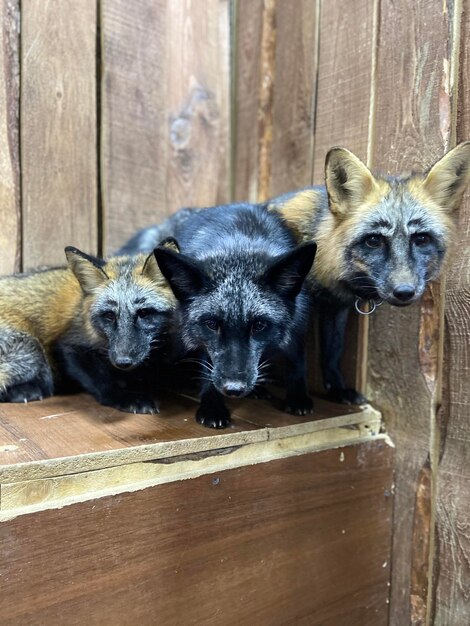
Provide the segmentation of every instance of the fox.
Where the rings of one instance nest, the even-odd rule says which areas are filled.
[[[68,388],[75,384],[92,395],[99,403],[127,412],[158,413],[158,406],[152,394],[141,392],[144,378],[150,390],[156,376],[154,368],[149,366],[151,358],[168,333],[176,303],[171,289],[158,268],[154,254],[112,258],[106,261],[87,254],[74,247],[66,247],[67,266],[33,271],[0,279],[0,402],[29,402],[51,396],[63,385]],[[173,242],[167,244],[176,249]]]
[[[253,393],[262,380],[271,358],[278,354],[283,355],[289,365],[284,410],[300,415],[312,413],[314,403],[308,394],[305,376],[304,340],[309,314],[309,296],[302,286],[314,260],[316,245],[312,241],[298,247],[290,230],[278,219],[264,210],[240,203],[186,212],[183,220],[177,215],[165,222],[160,232],[177,240],[181,252],[160,245],[153,251],[160,270],[167,280],[179,304],[177,322],[178,338],[184,354],[199,355],[203,379],[196,421],[207,427],[221,429],[229,425],[231,416],[223,398],[241,398]]]
[[[355,389],[347,388],[340,368],[346,323],[350,312],[355,306],[359,313],[373,312],[382,301],[394,306],[407,306],[421,298],[428,283],[437,279],[445,266],[456,232],[456,213],[470,178],[470,141],[455,146],[427,171],[393,176],[374,175],[361,160],[346,148],[334,147],[327,152],[325,163],[325,185],[305,188],[276,197],[267,202],[268,211],[279,216],[295,235],[298,242],[303,243],[314,240],[318,247],[316,260],[307,280],[319,318],[321,365],[324,385],[331,400],[349,404],[363,404],[367,399]],[[369,303],[369,312],[363,307]]]

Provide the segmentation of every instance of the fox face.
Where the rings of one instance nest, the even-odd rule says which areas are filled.
[[[379,299],[398,306],[407,305],[421,297],[427,284],[439,275],[454,237],[455,229],[454,213],[470,179],[470,142],[465,142],[450,151],[426,173],[414,173],[408,176],[388,177],[375,176],[355,155],[343,148],[332,148],[326,157],[325,174],[327,205],[322,214],[318,207],[322,202],[320,189],[309,189],[295,193],[277,210],[275,200],[272,205],[292,228],[301,234],[304,240],[309,236],[317,241],[318,252],[314,270],[314,279],[332,293],[345,300],[354,296],[367,299]]]
[[[203,363],[203,377],[212,384],[221,394],[231,397],[243,397],[250,393],[263,378],[264,360],[271,351],[282,351],[287,349],[301,317],[306,315],[306,306],[299,297],[303,282],[312,265],[316,248],[315,244],[310,243],[279,257],[270,258],[256,252],[241,254],[232,253],[225,258],[216,257],[202,261],[162,248],[155,249],[155,255],[163,275],[167,278],[180,305],[182,341],[188,350],[203,350],[210,361]]]
[[[140,255],[133,257],[116,257],[106,262],[69,247],[66,251],[68,264],[80,284],[83,294],[83,310],[87,332],[94,342],[99,344],[106,350],[110,363],[115,367],[122,370],[131,370],[142,364],[149,356],[151,352],[163,339],[169,328],[176,301],[167,283],[158,268],[154,255]]]

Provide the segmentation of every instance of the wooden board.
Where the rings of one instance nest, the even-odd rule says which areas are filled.
[[[233,425],[224,431],[209,429],[196,423],[194,417],[197,401],[188,397],[170,396],[162,399],[160,416],[127,414],[98,404],[89,396],[84,394],[80,396],[56,397],[26,405],[0,404],[0,482],[56,476],[158,458],[162,458],[267,440],[275,428],[285,437],[339,426],[351,426],[358,424],[377,423],[381,418],[370,406],[360,411],[318,400],[316,404],[316,413],[313,417],[301,418],[281,412],[270,401],[246,400],[232,403]]]
[[[104,0],[102,4],[102,64],[103,72],[102,95],[102,184],[104,215],[105,250],[111,252],[122,244],[137,228],[159,221],[182,206],[210,205],[229,200],[230,149],[229,8],[227,0],[213,0],[203,3],[140,0],[132,5],[123,0]]]
[[[384,305],[370,318],[368,396],[383,413],[387,430],[397,445],[396,465],[396,500],[394,520],[392,588],[390,624],[424,624],[429,613],[429,588],[432,569],[429,551],[421,551],[416,544],[416,528],[432,550],[433,516],[432,490],[429,486],[430,472],[435,472],[437,459],[435,444],[438,440],[436,412],[439,399],[440,375],[437,357],[442,336],[440,292],[438,286],[434,286],[420,303],[403,309]],[[452,42],[449,38],[449,14],[440,4],[422,1],[411,3],[401,1],[393,3],[381,3],[376,81],[375,128],[372,155],[372,165],[385,172],[393,173],[415,169],[423,170],[444,153],[451,127],[447,66],[450,60]]]
[[[0,597],[0,620],[3,626],[22,626],[33,623],[56,624],[124,625],[235,624],[284,624],[381,626],[388,623],[392,470],[393,450],[382,441],[289,458],[150,488],[141,491],[20,517],[0,524],[2,593]]]
[[[97,252],[97,188],[96,83],[96,1],[52,0],[46,3],[41,0],[28,0],[22,3],[21,24],[21,144],[23,243],[23,266],[28,268],[42,264],[64,264],[63,247],[73,245],[90,252]]]
[[[470,398],[469,377],[470,363],[470,199],[468,192],[458,215],[459,240],[446,279],[444,366],[444,394],[442,411],[439,415],[443,428],[440,450],[440,461],[437,476],[438,483],[436,516],[437,520],[435,606],[434,623],[444,626],[467,623],[469,619],[470,559],[470,436],[469,432]],[[467,79],[470,71],[470,5],[467,0],[463,5],[460,39],[461,43],[458,94],[457,142],[470,138],[470,86]]]
[[[1,225],[0,234],[0,275],[19,271],[21,266],[21,220],[20,197],[20,171],[18,138],[19,130],[19,30],[19,1],[0,0],[0,54],[2,61],[0,72],[0,221]]]

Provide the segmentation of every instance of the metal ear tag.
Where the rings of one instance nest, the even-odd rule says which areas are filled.
[[[358,313],[362,315],[370,315],[374,313],[377,307],[383,304],[383,300],[376,301],[372,299],[364,300],[358,297],[355,302],[355,308]],[[368,308],[365,310],[361,308],[361,303],[365,303]]]

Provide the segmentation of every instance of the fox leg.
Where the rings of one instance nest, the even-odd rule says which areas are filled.
[[[304,344],[304,336],[302,340],[296,341],[292,350],[287,356],[289,366],[287,371],[286,384],[286,397],[284,403],[284,411],[296,415],[305,415],[313,413],[313,401],[308,392],[306,378],[306,364]]]
[[[230,422],[230,413],[225,404],[222,396],[210,382],[205,382],[201,391],[200,404],[196,412],[196,421],[204,426],[219,429],[225,428]]]
[[[69,378],[79,383],[83,390],[92,395],[100,404],[114,408],[123,412],[145,414],[154,414],[159,412],[158,405],[150,394],[130,387],[133,382],[132,372],[120,374],[115,368],[97,353],[92,350],[83,350],[79,347],[73,346],[58,346],[57,353],[59,361]]]
[[[32,336],[22,332],[8,329],[0,329],[0,402],[25,402],[38,400],[53,394],[53,375],[45,353],[39,342]]]
[[[329,399],[335,402],[347,404],[363,404],[367,402],[366,398],[355,389],[346,387],[341,370],[341,360],[344,349],[345,333],[349,312],[349,308],[322,305],[319,309],[320,353],[323,381]]]

